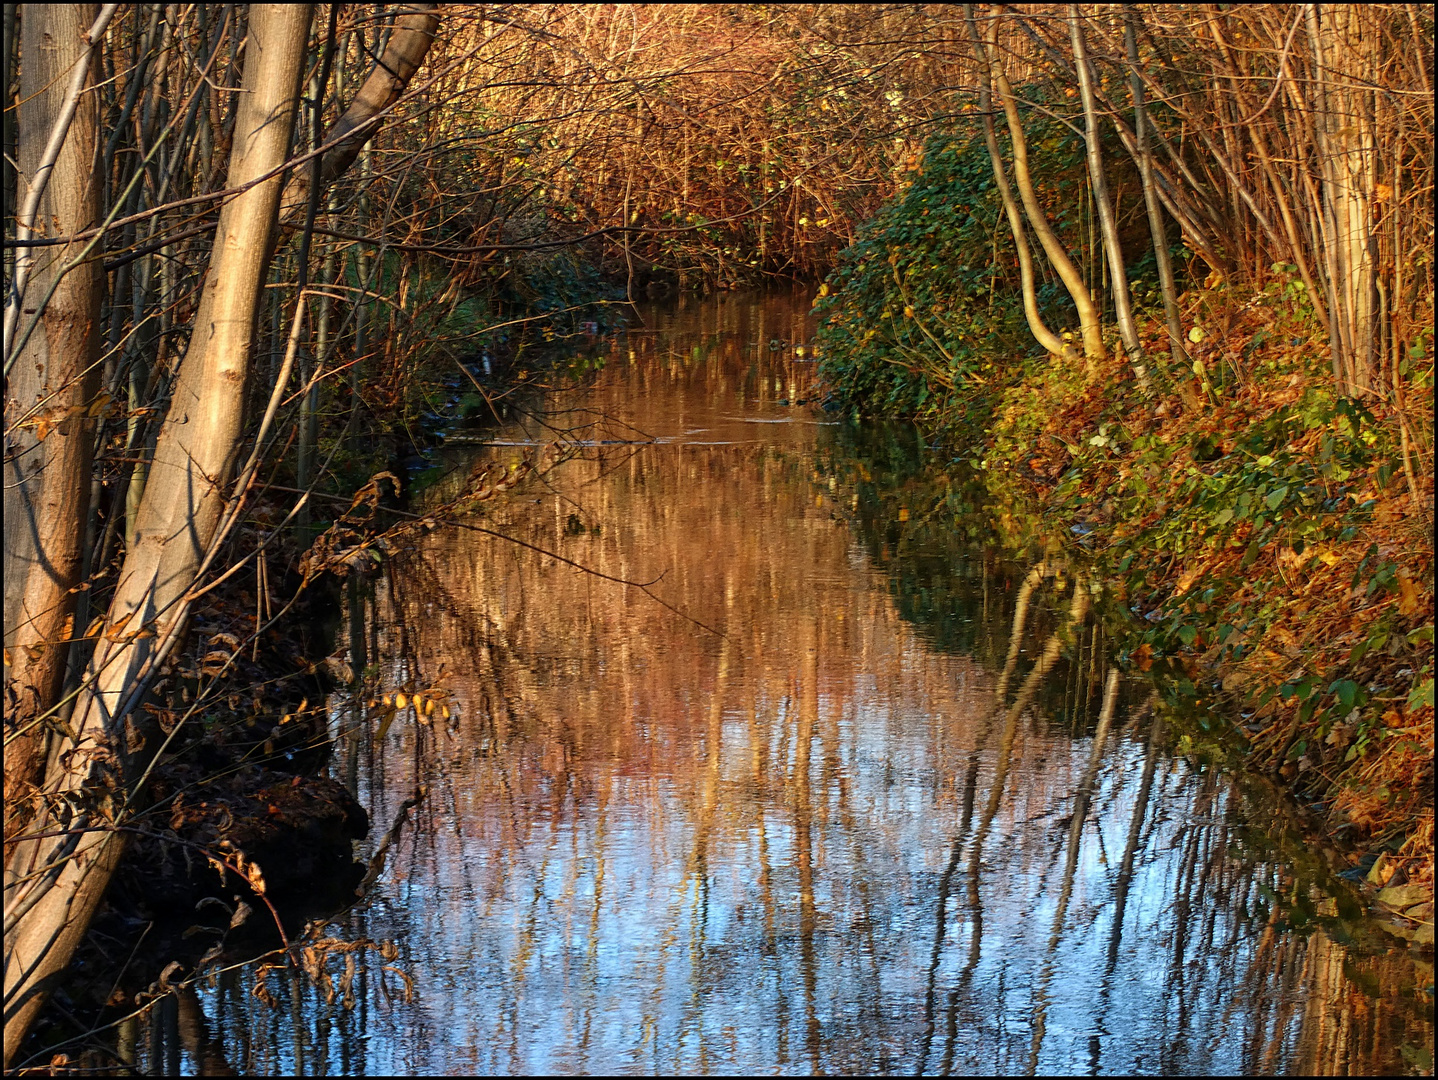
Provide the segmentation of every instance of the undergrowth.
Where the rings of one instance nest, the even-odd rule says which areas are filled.
[[[1150,390],[1138,388],[1116,344],[1095,370],[1040,354],[1025,331],[1016,289],[1003,287],[1012,256],[993,243],[997,208],[983,178],[987,163],[971,141],[932,139],[921,171],[848,252],[818,300],[823,371],[836,398],[855,411],[913,417],[959,456],[983,470],[999,503],[1038,515],[1117,582],[1130,619],[1124,654],[1140,670],[1159,662],[1176,669],[1175,692],[1228,719],[1232,730],[1211,732],[1215,744],[1240,739],[1249,765],[1274,774],[1326,813],[1330,827],[1360,845],[1388,850],[1411,881],[1432,882],[1433,752],[1432,334],[1421,337],[1401,363],[1406,401],[1344,398],[1333,393],[1327,336],[1291,266],[1277,264],[1259,283],[1191,282],[1180,300],[1191,355],[1183,366],[1171,363],[1161,310],[1139,308],[1144,352],[1155,369]],[[1152,304],[1151,286],[1135,274],[1135,296]]]

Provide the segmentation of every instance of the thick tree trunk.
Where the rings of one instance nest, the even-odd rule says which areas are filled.
[[[1111,278],[1116,317],[1125,351],[1140,387],[1148,384],[1147,371],[1133,317],[1125,264],[1122,254],[1116,221],[1103,167],[1093,76],[1077,4],[1069,5],[1068,19],[1086,125],[1087,162]]]
[[[993,75],[1011,133],[1015,179],[1028,217],[1050,261],[1075,304],[1081,324],[1085,355],[1091,362],[1105,356],[1098,312],[1080,271],[1073,262],[1049,223],[1033,188],[1028,162],[1027,145],[1015,97],[1001,61],[994,54]],[[995,4],[992,17],[998,19],[1000,8]]]
[[[1323,182],[1324,253],[1326,257],[1334,377],[1340,392],[1354,395],[1372,393],[1377,365],[1379,309],[1376,292],[1377,278],[1370,205],[1375,190],[1376,170],[1369,69],[1378,61],[1366,62],[1371,44],[1361,31],[1362,12],[1341,6],[1323,8],[1305,4],[1306,27],[1313,56],[1316,132]]]
[[[123,810],[120,803],[123,758],[142,749],[125,738],[126,700],[140,684],[159,644],[177,633],[186,611],[185,597],[201,570],[225,500],[225,488],[238,451],[253,329],[284,178],[280,175],[245,190],[222,210],[210,271],[140,509],[134,548],[128,552],[102,638],[87,670],[87,684],[44,784],[45,810],[33,830],[51,835],[20,841],[7,864],[5,892],[5,1062],[8,1067],[25,1030],[86,929],[121,851],[120,835],[111,826]],[[239,188],[283,163],[288,153],[311,14],[309,5],[256,5],[252,8],[243,84],[228,184]]]
[[[47,725],[38,720],[59,698],[73,626],[89,492],[98,370],[102,276],[97,262],[83,262],[56,284],[55,276],[77,253],[78,245],[37,249],[21,321],[28,322],[39,299],[56,290],[10,373],[5,399],[4,523],[5,767],[6,845],[28,818],[30,795],[43,776]],[[86,34],[96,18],[97,5],[38,5],[25,10],[19,135],[19,167],[28,181],[35,177],[71,80],[71,72],[87,51]],[[94,224],[99,216],[99,185],[95,164],[98,111],[91,72],[35,217],[45,230],[71,235]]]

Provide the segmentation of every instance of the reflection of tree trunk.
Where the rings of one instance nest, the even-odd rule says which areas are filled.
[[[935,933],[927,975],[925,1003],[925,1036],[917,1074],[924,1075],[935,1029],[936,1017],[936,980],[946,933],[947,911],[954,878],[961,862],[964,843],[971,828],[982,748],[986,745],[992,728],[993,712],[987,712],[969,757],[963,792],[959,827],[953,841],[949,860],[941,877],[936,902]],[[950,1019],[952,1028],[954,999],[950,999]],[[942,1071],[948,1073],[947,1064]]]
[[[190,1055],[199,1076],[237,1076],[237,1071],[227,1062],[222,1041],[210,1037],[203,1009],[194,988],[188,984],[181,987],[174,992],[178,1007],[178,1031],[181,1043]]]
[[[971,866],[976,866],[983,844],[1002,799],[1019,717],[1058,658],[1062,645],[1059,633],[1054,633],[1047,641],[1033,668],[1022,685],[1014,702],[1008,711],[1001,741],[995,777],[971,854]],[[1081,624],[1088,611],[1089,596],[1082,584],[1076,581],[1070,611],[1069,625],[1076,628]]]
[[[807,1045],[811,1066],[816,1073],[820,1070],[820,1031],[816,1008],[817,970],[814,948],[815,910],[813,890],[813,849],[810,774],[810,745],[814,737],[818,710],[818,658],[814,622],[807,622],[807,649],[803,658],[798,697],[798,711],[793,788],[795,803],[795,841],[799,883],[801,965],[804,983]]]
[[[970,977],[980,958],[982,908],[979,896],[981,877],[980,863],[982,848],[1002,800],[1019,719],[1030,700],[1058,659],[1062,645],[1060,634],[1054,633],[1049,638],[1007,713],[994,778],[982,819],[970,852],[968,873],[974,931],[969,955],[959,986]],[[1068,625],[1077,631],[1088,612],[1089,596],[1081,582],[1075,581]],[[951,1030],[956,1027],[957,986],[949,1002]],[[954,1038],[952,1033],[947,1044],[943,1069],[946,1073],[951,1061]],[[1035,1030],[1037,1038],[1041,1038],[1041,1019]]]
[[[717,803],[720,775],[724,704],[725,704],[731,641],[726,637],[722,643],[714,687],[710,697],[707,733],[706,764],[695,822],[693,851],[690,859],[689,874],[695,878],[697,886],[702,889],[707,885],[708,869],[708,847]]]
[[[1042,580],[1053,572],[1046,559],[1032,567],[1022,582],[1017,593],[1009,646],[1004,667],[996,684],[995,697],[1001,707],[1006,699],[1009,680],[1017,665],[1028,609],[1033,591]]]
[[[1105,747],[1116,704],[1120,673],[1116,667],[1110,667],[1106,683],[1103,703],[1089,758],[1079,785],[1071,818],[1062,887],[1049,942],[1049,949],[1051,953],[1057,948],[1068,901],[1071,895],[1073,878],[1076,869],[1083,829],[1093,790],[1093,786]]]
[[[1060,893],[1056,907],[1044,962],[1036,983],[1029,1066],[1030,1076],[1037,1071],[1039,1053],[1044,1036],[1048,997],[1048,987],[1053,975],[1054,957],[1061,939],[1064,920],[1071,896],[1086,815],[1116,705],[1119,677],[1118,668],[1110,667],[1106,683],[1103,703],[1088,762],[1081,777],[1071,818]]]
[[[1115,914],[1108,948],[1107,971],[1110,976],[1116,968],[1128,892],[1132,882],[1134,862],[1153,782],[1163,725],[1162,716],[1158,713],[1156,700],[1153,704],[1155,711],[1140,783],[1135,799],[1133,813],[1115,888]]]

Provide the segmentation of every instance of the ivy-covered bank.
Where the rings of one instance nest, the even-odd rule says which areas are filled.
[[[1358,848],[1385,851],[1379,883],[1432,883],[1433,755],[1432,333],[1424,334],[1396,363],[1408,396],[1339,397],[1332,389],[1327,334],[1294,267],[1279,263],[1251,283],[1195,274],[1179,298],[1189,357],[1174,364],[1150,263],[1129,267],[1151,385],[1140,388],[1115,340],[1098,363],[1041,354],[1026,334],[1012,252],[981,140],[933,138],[907,189],[873,221],[820,291],[822,371],[836,400],[856,412],[913,417],[958,459],[979,468],[1003,504],[1041,517],[1119,583],[1128,619],[1124,655],[1141,670],[1163,661],[1182,668],[1178,691],[1232,719],[1215,741],[1240,740],[1250,766],[1280,776],[1295,792],[1320,805],[1330,828]],[[1080,191],[1061,180],[1039,192],[1071,250],[1081,250],[1086,229]],[[1057,137],[1039,145],[1047,176],[1080,176],[1062,165],[1074,146]],[[1060,291],[1053,284],[1039,296],[1050,325],[1064,325]]]

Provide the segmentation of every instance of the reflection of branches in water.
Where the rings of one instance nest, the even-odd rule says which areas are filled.
[[[960,824],[953,841],[949,859],[940,878],[937,901],[934,940],[927,972],[925,1003],[925,1034],[916,1075],[924,1075],[935,1029],[935,1010],[936,982],[946,930],[947,911],[953,879],[960,864],[963,847],[971,826],[981,754],[988,741],[995,713],[991,710],[986,713],[968,760],[962,799]],[[955,999],[952,995],[949,1001],[949,1014],[952,1021]],[[981,914],[975,911],[975,927],[981,925]]]
[[[1119,673],[1116,667],[1109,668],[1098,726],[1094,736],[1089,759],[1078,788],[1071,817],[1060,896],[1055,911],[1046,953],[1033,994],[1034,1001],[1029,1066],[1030,1076],[1037,1071],[1039,1054],[1044,1037],[1048,1002],[1048,987],[1053,975],[1055,957],[1062,935],[1062,929],[1072,891],[1082,835],[1094,782],[1105,747],[1117,700]]]
[[[979,827],[970,850],[968,877],[972,932],[969,954],[948,997],[945,1049],[940,1071],[946,1074],[951,1070],[958,1032],[957,1011],[959,996],[972,978],[981,957],[982,905],[980,898],[980,861],[982,848],[1003,797],[1019,719],[1040,684],[1058,659],[1062,642],[1057,631],[1049,637],[1007,712],[989,795]],[[1049,570],[1047,562],[1041,562],[1030,570],[1019,590],[1005,668],[998,680],[995,697],[1000,708],[1004,704],[1008,679],[1016,666],[1031,593]],[[941,878],[940,912],[929,972],[929,988],[926,997],[926,1035],[920,1058],[920,1072],[926,1067],[934,1028],[932,1003],[933,987],[944,930],[944,909],[947,905],[947,887]],[[1075,580],[1068,624],[1078,631],[1087,613],[1090,598],[1083,585]],[[969,813],[966,809],[949,863],[956,868],[962,840],[968,829]],[[970,758],[970,776],[976,776],[977,747]],[[993,718],[990,712],[982,738],[987,741],[987,729]],[[971,804],[972,794],[966,791],[966,803]]]
[[[1134,863],[1139,846],[1139,840],[1148,805],[1156,768],[1163,725],[1162,716],[1155,710],[1148,741],[1140,783],[1135,800],[1119,872],[1114,889],[1114,914],[1107,955],[1105,974],[1102,986],[1103,1001],[1106,1005],[1112,977],[1117,965],[1128,893],[1133,879]]]

